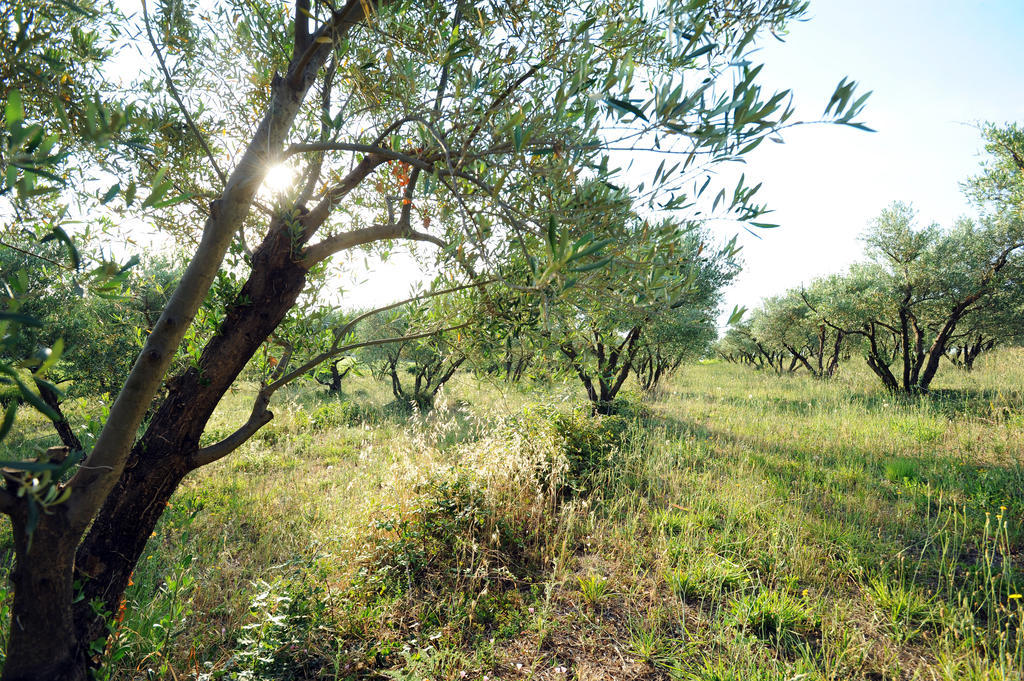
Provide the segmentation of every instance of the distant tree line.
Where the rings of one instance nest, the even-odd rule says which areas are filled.
[[[820,379],[834,376],[842,359],[859,354],[886,388],[894,392],[917,393],[928,390],[944,360],[970,372],[980,354],[997,346],[1024,342],[1024,133],[1016,126],[985,129],[989,157],[980,174],[964,185],[979,211],[978,219],[961,219],[950,228],[917,225],[914,210],[907,204],[895,202],[874,219],[863,237],[868,260],[852,265],[847,272],[828,276],[764,301],[746,320],[731,327],[715,347],[721,358],[785,374],[804,370]]]

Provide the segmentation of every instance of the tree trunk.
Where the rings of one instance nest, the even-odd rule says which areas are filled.
[[[909,392],[910,388],[916,382],[912,377],[912,365],[909,332],[910,323],[909,316],[906,306],[908,304],[910,295],[908,291],[899,312],[901,344],[902,360],[902,388],[904,392]]]
[[[343,375],[338,369],[338,365],[341,360],[329,362],[330,374],[330,382],[328,385],[328,392],[331,394],[337,394],[341,392],[341,383]]]
[[[400,401],[404,400],[404,391],[402,387],[400,377],[398,371],[398,361],[396,358],[395,361],[388,360],[389,366],[389,375],[391,379],[391,386],[394,397],[396,401]]]
[[[794,373],[797,368],[798,362],[807,368],[808,372],[815,378],[821,378],[822,376],[820,369],[816,370],[807,357],[799,352],[793,346],[785,345],[793,357],[789,369],[789,373]],[[821,366],[820,355],[819,357],[818,365]]]
[[[927,352],[927,362],[914,388],[918,391],[926,392],[938,369],[941,358],[945,355],[946,349],[950,338],[953,334],[957,325],[962,317],[967,306],[959,306],[953,310]]]
[[[106,636],[105,622],[95,616],[90,603],[97,598],[110,613],[116,610],[136,564],[171,495],[193,467],[191,457],[198,451],[200,438],[216,406],[247,363],[283,319],[305,285],[306,270],[292,261],[288,229],[272,229],[253,257],[253,270],[218,330],[203,350],[199,364],[169,382],[168,392],[141,439],[134,446],[123,474],[101,509],[77,553],[76,576],[83,581],[83,597],[76,606],[75,617],[79,640],[87,642]]]
[[[296,48],[285,78],[274,75],[271,101],[252,140],[226,182],[222,196],[213,202],[200,244],[111,409],[110,416],[88,460],[93,466],[79,468],[71,482],[77,485],[68,504],[41,515],[30,544],[26,539],[27,503],[20,503],[11,514],[17,564],[12,578],[15,590],[11,629],[3,677],[4,681],[40,680],[75,681],[85,679],[89,642],[106,636],[106,621],[95,613],[94,602],[111,614],[117,610],[132,571],[169,497],[196,462],[192,457],[211,413],[237,375],[294,304],[305,283],[305,268],[292,260],[303,241],[293,238],[295,225],[274,220],[260,249],[254,254],[251,275],[217,331],[204,350],[198,365],[169,383],[167,395],[142,438],[131,445],[137,428],[164,380],[164,376],[236,232],[248,214],[268,162],[278,154],[310,86],[331,51],[332,39],[306,42],[296,28]],[[330,29],[334,42],[362,20],[368,4],[351,3],[318,31]],[[81,594],[74,594],[75,579],[82,580]],[[117,480],[106,471],[120,472]],[[91,518],[88,534],[81,536]]]
[[[73,592],[74,538],[70,533],[62,508],[40,518],[29,545],[26,533],[27,511],[24,505],[12,517],[12,529],[17,563],[11,577],[14,590],[13,614],[7,648],[7,654],[2,677],[4,681],[85,681],[87,673],[85,647],[76,634],[72,610]]]
[[[844,334],[840,331],[836,331],[836,334],[832,354],[829,361],[826,374],[829,378],[833,377],[839,365],[842,342]]]
[[[58,396],[46,383],[40,381],[36,381],[36,385],[40,395],[44,402],[57,414],[58,418],[52,422],[64,446],[68,447],[69,451],[80,451],[83,449],[80,441],[72,429],[61,408]]]
[[[567,343],[559,346],[560,349],[570,361],[571,366],[573,367],[584,386],[590,401],[596,405],[601,400],[593,384],[593,380],[586,372],[583,366],[579,361],[579,353],[570,345]]]

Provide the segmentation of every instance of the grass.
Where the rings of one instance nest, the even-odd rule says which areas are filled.
[[[595,574],[578,577],[580,592],[583,602],[593,608],[597,608],[601,606],[611,594],[610,586],[608,581],[605,577]]]
[[[682,368],[655,400],[628,416],[594,420],[572,407],[581,399],[573,384],[509,388],[460,376],[430,415],[403,416],[388,408],[388,390],[364,377],[351,382],[345,399],[327,398],[308,387],[288,394],[273,422],[240,452],[188,479],[174,499],[134,576],[116,636],[105,652],[110,678],[281,679],[916,679],[1018,679],[1024,676],[1024,549],[1024,352],[1010,349],[985,358],[971,375],[944,367],[933,395],[898,399],[880,390],[862,367],[851,363],[833,382],[770,375],[716,362]],[[248,412],[241,392],[216,415],[209,437],[232,431]],[[23,448],[51,445],[49,431],[29,419],[8,445]],[[84,403],[72,411],[72,420],[88,417]]]

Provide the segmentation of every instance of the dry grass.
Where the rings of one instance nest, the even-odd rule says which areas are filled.
[[[526,387],[509,390],[461,375],[433,414],[408,419],[387,410],[387,392],[364,377],[350,384],[347,404],[302,388],[289,394],[273,423],[236,455],[191,477],[177,495],[135,576],[126,619],[110,652],[124,655],[112,669],[113,678],[562,679],[1017,679],[1024,676],[1024,605],[1021,599],[1024,539],[1024,351],[993,354],[970,376],[947,368],[932,395],[905,401],[883,393],[856,364],[832,382],[773,376],[719,363],[681,369],[655,402],[651,419],[595,422],[568,414],[579,395],[571,385],[540,392]],[[219,412],[211,428],[230,431],[248,411],[241,392]]]

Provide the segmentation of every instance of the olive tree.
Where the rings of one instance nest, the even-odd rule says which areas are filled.
[[[139,79],[120,89],[142,103],[110,118],[86,106],[84,120],[146,131],[145,143],[129,144],[115,157],[103,151],[76,159],[115,181],[101,196],[112,215],[142,216],[193,247],[186,266],[122,384],[93,446],[66,459],[10,462],[0,508],[12,521],[16,558],[5,679],[84,679],[94,643],[107,635],[107,624],[168,501],[188,473],[228,456],[273,418],[270,402],[278,389],[349,348],[340,341],[294,369],[281,360],[258,387],[249,418],[225,439],[200,447],[200,439],[217,405],[336,255],[400,242],[428,247],[449,288],[492,281],[530,291],[549,291],[551,282],[597,252],[538,250],[553,225],[604,215],[606,205],[577,206],[570,217],[553,197],[585,179],[617,185],[653,210],[689,210],[703,192],[728,194],[705,173],[713,164],[735,159],[792,121],[787,92],[763,93],[747,57],[757,35],[780,30],[803,13],[805,3],[782,0],[641,3],[616,1],[473,4],[468,2],[355,0],[339,3],[299,0],[289,9],[273,3],[225,2],[210,8],[165,2],[152,17],[144,4],[139,26],[95,8],[112,32],[144,35],[151,60],[138,61]],[[613,153],[671,153],[680,161],[638,184],[616,171]],[[727,215],[753,222],[763,213],[752,188],[739,184],[723,202]],[[834,121],[851,124],[863,101],[844,80],[825,112]],[[282,167],[295,179],[280,192],[262,188],[269,170]],[[152,187],[146,199],[137,201],[137,187]],[[198,334],[193,326],[198,315],[208,319]],[[178,364],[186,342],[189,360]]]
[[[908,205],[896,203],[881,213],[864,237],[870,262],[855,267],[831,288],[831,296],[810,304],[829,327],[846,335],[861,338],[867,364],[890,391],[912,393],[927,391],[943,359],[958,342],[958,335],[976,315],[1004,314],[1008,298],[999,294],[1019,281],[1024,261],[1024,223],[1009,211],[985,216],[978,221],[962,219],[950,230],[933,225],[915,229],[913,210]]]
[[[646,392],[656,391],[663,380],[678,368],[685,361],[698,359],[707,353],[716,337],[717,331],[712,310],[681,306],[665,317],[654,320],[642,340],[641,346],[634,363],[634,372],[640,388]]]
[[[688,354],[700,354],[700,343],[707,338],[710,320],[716,317],[722,289],[737,272],[735,241],[717,249],[709,246],[707,235],[694,225],[680,225],[670,220],[654,226],[635,218],[625,232],[648,233],[643,246],[636,246],[639,240],[621,239],[632,246],[614,252],[614,263],[578,281],[550,307],[548,334],[584,387],[596,413],[611,413],[614,401],[629,376],[642,368],[641,379],[649,389]]]
[[[751,317],[750,337],[756,339],[755,347],[781,372],[784,364],[790,373],[804,368],[815,378],[828,378],[834,376],[838,368],[846,336],[843,331],[829,327],[806,301],[818,297],[826,284],[820,280],[803,289],[792,289],[781,295],[764,300]]]
[[[458,324],[459,328],[446,327],[440,331],[441,322],[431,318],[434,311],[414,308],[400,311],[391,311],[375,316],[368,326],[368,333],[374,338],[395,338],[399,340],[372,346],[364,355],[375,377],[388,382],[396,403],[405,408],[414,408],[424,411],[432,410],[437,394],[467,360],[463,345],[463,334],[470,323]],[[431,328],[436,330],[423,336],[423,330]]]
[[[799,360],[778,343],[758,335],[753,328],[762,313],[756,308],[751,317],[732,324],[714,345],[714,349],[717,355],[728,362],[747,365],[760,370],[769,370],[778,374],[793,373],[800,368]]]

